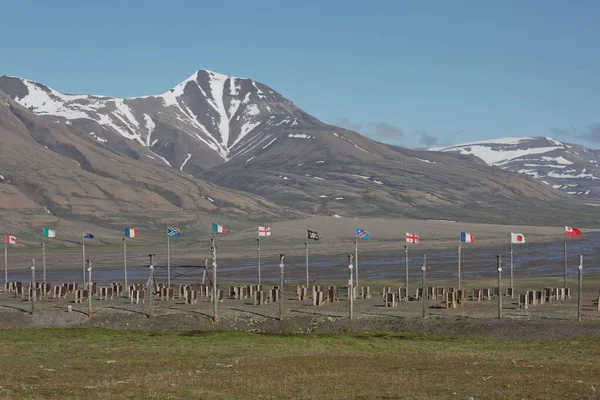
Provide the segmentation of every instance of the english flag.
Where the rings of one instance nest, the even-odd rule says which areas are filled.
[[[420,239],[419,235],[418,234],[410,233],[407,232],[406,235],[406,242],[409,243],[419,243]]]
[[[524,243],[525,243],[525,238],[523,234],[519,233],[511,233],[511,243],[515,244]]]
[[[565,226],[565,236],[572,237],[580,237],[582,233],[580,229],[571,227]]]
[[[263,237],[270,236],[271,234],[271,228],[269,227],[259,226],[258,229],[258,235],[259,237]]]
[[[471,243],[475,241],[475,235],[470,233],[462,232],[460,234],[460,241],[464,243]]]
[[[18,240],[17,237],[6,234],[5,237],[5,243],[8,244],[17,244]]]
[[[139,231],[138,229],[130,228],[125,228],[124,232],[124,236],[127,238],[139,237]]]

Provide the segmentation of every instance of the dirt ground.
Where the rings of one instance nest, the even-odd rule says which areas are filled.
[[[571,299],[534,306],[524,309],[517,308],[516,301],[503,296],[502,320],[497,318],[497,299],[480,302],[468,301],[454,309],[444,309],[440,300],[429,300],[425,302],[426,318],[422,319],[422,301],[402,302],[395,308],[385,308],[380,287],[372,287],[372,297],[368,299],[358,299],[354,301],[353,319],[349,320],[349,303],[344,289],[340,289],[340,302],[314,306],[311,300],[299,301],[295,293],[295,287],[286,288],[287,293],[284,297],[284,321],[279,321],[279,304],[254,305],[251,299],[242,300],[225,298],[218,306],[217,323],[213,322],[213,304],[209,299],[200,297],[196,305],[185,305],[183,300],[155,301],[151,319],[148,315],[150,308],[149,303],[131,304],[128,298],[118,297],[111,300],[100,300],[95,296],[92,303],[93,317],[88,317],[88,304],[75,304],[72,295],[62,299],[43,298],[35,303],[35,311],[31,313],[31,303],[25,299],[17,298],[11,293],[0,293],[0,329],[39,327],[98,327],[131,330],[173,330],[196,331],[239,330],[256,332],[294,334],[305,334],[335,332],[426,332],[444,335],[475,335],[514,340],[558,339],[579,336],[600,336],[600,314],[593,302],[599,297],[597,291],[587,290],[582,301],[582,322],[577,322],[577,306],[576,291]],[[70,305],[72,312],[67,311]]]

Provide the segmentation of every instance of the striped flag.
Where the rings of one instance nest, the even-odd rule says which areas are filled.
[[[18,240],[17,237],[6,234],[5,237],[5,243],[8,244],[17,244]]]
[[[49,238],[55,238],[56,236],[56,231],[48,228],[43,228],[43,236]]]
[[[370,238],[370,234],[368,231],[361,229],[356,228],[356,238],[359,239],[368,239]]]
[[[462,232],[460,234],[460,241],[464,243],[471,243],[475,241],[475,235],[470,233]]]
[[[168,226],[168,236],[173,237],[180,237],[181,235],[180,229],[176,227],[172,227]]]
[[[224,227],[216,223],[212,223],[212,232],[215,233],[225,234],[227,231],[228,230]]]
[[[124,233],[124,237],[128,238],[132,238],[140,236],[139,235],[139,230],[134,228],[125,228]]]

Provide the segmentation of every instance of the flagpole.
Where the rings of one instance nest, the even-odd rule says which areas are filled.
[[[128,289],[127,270],[127,254],[126,241],[126,237],[123,237],[123,242],[124,262],[124,289],[125,293],[128,293]]]
[[[45,245],[45,236],[43,236],[42,241],[42,252],[43,270],[43,281],[45,284],[46,280],[46,264]]]
[[[355,267],[356,281],[355,286],[358,287],[359,285],[358,270],[358,266],[359,262],[358,261],[358,239],[355,239]]]
[[[258,260],[257,258],[258,264],[258,284],[260,287],[261,283],[261,263],[260,244],[260,237],[258,237],[257,240],[257,252]]]
[[[409,264],[408,259],[408,246],[409,245],[405,244],[405,279],[406,293],[407,299],[409,295],[408,291],[409,283],[408,269]]]
[[[510,286],[514,291],[513,280],[513,247],[511,242],[510,249]]]
[[[567,279],[568,281],[567,264],[567,237],[565,233],[564,250],[564,288],[567,288],[568,284]]]
[[[169,230],[167,227],[167,264],[168,284],[169,289],[171,286],[171,281],[170,262],[170,239]]]
[[[86,278],[85,269],[86,258],[85,249],[85,231],[82,235],[82,257],[83,277],[83,286],[85,289],[85,281],[86,283],[85,276]]]
[[[461,287],[461,246],[459,242],[458,249],[458,259],[457,274],[457,278],[458,288],[460,291]]]
[[[5,234],[4,241],[4,256],[5,276],[5,289],[8,290],[8,266],[7,247],[7,240],[8,234]]]
[[[309,285],[309,264],[308,245],[308,231],[307,233],[307,238],[305,244],[305,249],[306,267],[306,285],[308,291]]]

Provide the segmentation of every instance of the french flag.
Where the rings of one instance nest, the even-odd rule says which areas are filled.
[[[130,228],[125,228],[124,232],[124,236],[127,238],[139,237],[139,231],[138,229]]]
[[[460,241],[464,243],[471,243],[475,241],[475,235],[470,233],[462,232],[460,234]]]

